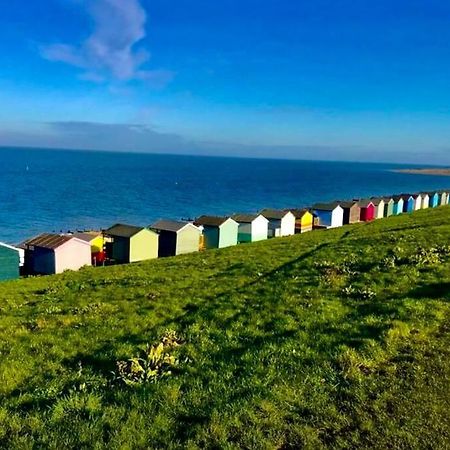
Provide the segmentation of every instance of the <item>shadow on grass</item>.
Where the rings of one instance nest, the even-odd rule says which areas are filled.
[[[408,292],[407,297],[411,298],[420,299],[441,299],[449,301],[450,299],[450,281],[445,283],[433,283],[419,286],[419,287]]]

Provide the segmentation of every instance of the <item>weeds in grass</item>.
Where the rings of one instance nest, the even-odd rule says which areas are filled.
[[[172,374],[172,369],[179,365],[179,360],[171,352],[182,344],[182,340],[177,335],[175,331],[170,330],[165,332],[159,343],[152,345],[148,344],[146,348],[139,357],[132,358],[126,361],[119,361],[116,363],[117,369],[115,374],[114,381],[130,386],[140,384],[156,382],[160,378],[168,376]]]

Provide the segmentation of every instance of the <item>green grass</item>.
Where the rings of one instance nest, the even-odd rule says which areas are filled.
[[[133,265],[95,269],[89,268],[52,277],[33,278],[0,284],[0,446],[4,448],[303,448],[450,448],[450,207],[441,208],[354,226]],[[157,344],[166,330],[175,330],[184,343],[171,352],[180,361],[168,375],[130,387],[116,380],[116,362],[137,356],[147,343]]]

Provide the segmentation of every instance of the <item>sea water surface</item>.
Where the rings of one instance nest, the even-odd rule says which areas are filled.
[[[146,226],[160,218],[192,218],[202,214],[222,215],[237,212],[255,212],[264,207],[284,208],[308,206],[316,202],[450,187],[450,179],[446,177],[394,173],[389,170],[412,166],[407,165],[337,162],[254,159],[98,152],[1,148],[0,153],[1,162],[0,179],[0,241],[16,243],[42,232],[56,232],[73,230],[106,228],[118,222]]]

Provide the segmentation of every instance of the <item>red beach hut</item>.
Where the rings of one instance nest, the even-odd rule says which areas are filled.
[[[371,221],[375,219],[376,209],[376,208],[373,202],[369,200],[361,200],[358,202],[358,206],[359,204],[361,210],[360,215],[360,219],[362,222],[366,222]]]

